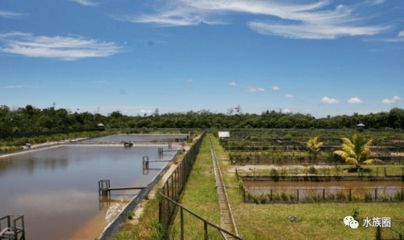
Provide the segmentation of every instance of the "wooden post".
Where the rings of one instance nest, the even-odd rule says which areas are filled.
[[[297,195],[297,199],[296,197],[298,203],[299,201],[299,189],[298,188],[296,193]]]
[[[375,197],[375,201],[377,201],[378,195],[378,189],[376,186],[374,195]]]
[[[181,206],[180,211],[180,220],[181,230],[180,235],[181,233],[180,239],[183,240],[184,240],[184,218],[183,213],[183,209]]]
[[[387,175],[387,171],[385,166],[384,168],[384,175],[386,178]]]
[[[378,172],[379,174],[379,168],[377,166],[376,171],[376,177],[380,176],[379,175]]]
[[[325,200],[325,188],[323,188],[323,200]]]
[[[207,240],[208,240],[208,226],[206,221],[204,221],[204,239]]]
[[[349,201],[353,200],[352,199],[352,188],[350,188],[349,191]]]

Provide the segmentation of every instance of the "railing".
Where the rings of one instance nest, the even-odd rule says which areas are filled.
[[[1,217],[0,220],[0,239],[25,240],[25,231],[24,216],[20,215],[16,216],[8,215],[9,216]]]
[[[168,197],[174,201],[178,201],[188,178],[197,155],[199,151],[200,147],[206,133],[203,133],[197,141],[187,152],[184,156],[183,159],[169,177],[168,177],[161,190],[161,194]],[[165,201],[161,197],[159,204],[159,222],[164,230],[167,231],[169,227],[172,223],[174,219],[177,208],[177,205],[173,204],[169,201]]]
[[[190,214],[194,217],[199,220],[203,223],[204,234],[203,235],[203,239],[206,240],[209,238],[209,234],[208,227],[214,228],[215,230],[220,232],[222,236],[225,234],[228,236],[232,237],[233,239],[242,240],[240,237],[226,230],[215,224],[210,222],[201,216],[183,206],[164,195],[164,194],[160,193],[160,201],[168,202],[168,203],[173,205],[178,209],[179,207],[180,217],[180,239],[183,240],[185,239],[184,235],[185,231],[184,226],[184,212],[186,212]]]

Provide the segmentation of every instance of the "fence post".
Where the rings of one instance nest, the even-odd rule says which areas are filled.
[[[181,236],[181,240],[184,240],[184,218],[183,213],[183,209],[181,206],[180,211],[180,218],[181,230],[181,234],[180,232]]]
[[[377,196],[378,198],[377,194],[378,196],[378,189],[376,186],[375,191],[375,195],[374,193],[375,197],[375,201],[377,201]]]
[[[299,200],[299,190],[298,188],[296,192],[297,196],[297,203]]]
[[[208,240],[208,226],[206,221],[204,221],[204,239],[207,240]]]
[[[353,200],[352,199],[352,188],[350,188],[349,191],[349,201]]]
[[[384,168],[384,175],[386,178],[387,175],[387,171],[385,166]]]
[[[377,166],[376,171],[376,177],[380,176],[379,175],[379,168]]]
[[[376,240],[382,240],[381,228],[379,225],[376,229]]]
[[[323,188],[323,200],[325,200],[325,188]]]

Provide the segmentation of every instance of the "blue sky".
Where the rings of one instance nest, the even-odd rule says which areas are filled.
[[[169,0],[165,1],[117,0],[43,0],[39,1],[1,0],[0,5],[0,104],[15,107],[31,104],[40,107],[56,106],[81,111],[99,112],[106,114],[116,110],[132,115],[148,113],[157,108],[162,112],[177,112],[206,109],[216,112],[223,112],[239,104],[244,112],[258,113],[267,109],[307,113],[317,116],[385,111],[395,107],[404,107],[404,0],[362,0],[358,1],[316,0],[232,0]]]

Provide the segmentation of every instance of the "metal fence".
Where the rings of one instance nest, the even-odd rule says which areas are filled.
[[[262,187],[249,187],[247,188],[243,186],[244,202],[249,203],[256,203],[260,204],[269,203],[286,203],[319,202],[323,201],[326,202],[348,202],[352,201],[367,202],[397,202],[404,201],[404,188],[396,186],[392,187],[354,187],[350,188],[346,187],[287,187],[280,188]]]
[[[184,213],[188,213],[191,216],[197,219],[203,223],[203,239],[201,235],[201,239],[205,240],[209,239],[209,232],[208,227],[213,228],[214,231],[218,231],[222,237],[226,236],[225,240],[226,239],[230,239],[243,240],[240,237],[222,228],[216,224],[212,223],[201,216],[183,206],[164,195],[164,194],[160,193],[160,197],[163,201],[168,203],[172,205],[176,208],[179,209],[180,215],[180,239],[183,240],[185,239],[185,231],[184,224],[185,218]]]
[[[167,179],[163,186],[161,190],[161,194],[174,201],[178,201],[188,178],[195,160],[200,148],[202,142],[205,136],[204,132],[194,145],[192,146],[184,156],[182,161]],[[159,222],[165,231],[170,225],[173,221],[177,210],[177,206],[164,198],[160,198],[159,205]]]

